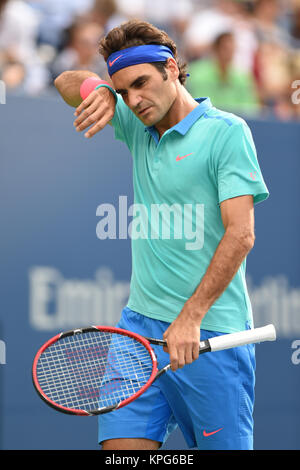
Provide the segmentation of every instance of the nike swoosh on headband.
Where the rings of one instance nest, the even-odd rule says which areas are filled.
[[[109,66],[111,67],[118,59],[122,57],[122,55],[119,56],[112,61],[109,61]]]

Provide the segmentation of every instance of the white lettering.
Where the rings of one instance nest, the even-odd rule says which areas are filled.
[[[171,239],[171,214],[173,214],[173,239],[182,239],[182,210],[180,204],[174,204],[170,206],[166,204],[155,204],[151,205],[151,239],[159,239],[161,234],[162,239]],[[161,232],[160,229],[160,220],[161,222]]]
[[[29,274],[29,311],[30,325],[37,330],[54,330],[81,327],[93,324],[114,325],[120,319],[120,314],[128,299],[130,288],[130,281],[115,281],[111,269],[103,267],[96,272],[94,280],[65,279],[57,269],[50,267],[34,267]],[[255,328],[271,323],[275,324],[278,338],[291,338],[300,335],[300,288],[291,288],[285,276],[265,279],[259,286],[253,286],[251,278],[246,278],[253,312]],[[0,363],[3,359],[6,345],[0,341]],[[298,361],[300,354],[297,348],[293,355],[293,360]]]
[[[294,340],[291,346],[293,350],[294,348],[295,350],[292,354],[292,355],[291,359],[293,364],[296,365],[300,364],[300,340]]]
[[[128,213],[127,204],[127,196],[119,196],[119,239],[127,239],[128,235],[127,222],[127,211]]]
[[[291,288],[288,283],[288,279],[284,276],[274,278],[268,278],[264,280],[260,286],[253,286],[251,278],[247,278],[248,289],[253,311],[254,323],[256,327],[262,326],[270,323],[274,324],[278,333],[278,337],[295,337],[295,334],[300,334],[300,288]]]
[[[105,460],[105,464],[108,465],[123,465],[130,466],[134,468],[138,465],[139,459],[139,457],[127,456],[121,456],[123,457],[113,454],[111,455],[113,456],[106,457]]]
[[[0,340],[0,364],[4,365],[5,363],[6,365],[6,345],[4,341],[2,340]]]
[[[4,81],[2,80],[0,80],[0,104],[6,104],[6,85]]]
[[[132,204],[127,211],[127,196],[119,196],[119,214],[118,218],[119,222],[119,239],[126,239],[129,237],[134,240],[139,239],[160,239],[164,240],[175,239],[183,240],[183,228],[185,239],[195,241],[185,244],[186,250],[199,250],[203,248],[204,244],[204,204],[186,204],[182,206],[179,204],[152,204],[148,213],[147,207],[142,204]],[[97,237],[101,240],[110,239],[116,239],[116,210],[112,204],[105,204],[98,205],[96,211],[96,215],[103,218],[97,223],[96,230]],[[133,217],[133,219],[128,225],[128,216]],[[173,224],[170,222],[172,217]]]
[[[130,223],[128,229],[128,233],[130,238],[134,240],[139,239],[148,239],[148,215],[147,208],[142,204],[134,204],[129,208],[128,215],[134,217]]]
[[[105,325],[114,325],[119,319],[121,311],[126,304],[129,294],[129,282],[116,282],[113,278],[112,272],[106,268],[99,269],[96,273],[96,280],[65,280],[57,269],[46,267],[35,267],[30,271],[29,316],[31,326],[39,330],[46,330],[63,329],[87,326],[92,324]]]
[[[184,232],[185,236],[188,240],[196,239],[194,243],[186,243],[186,250],[199,250],[203,248],[204,244],[204,204],[196,204],[196,219],[194,224],[193,219],[193,206],[190,204],[184,204]],[[195,230],[192,228],[195,227]]]
[[[98,223],[96,227],[96,233],[98,238],[102,240],[109,238],[110,239],[116,239],[116,212],[114,206],[111,204],[102,204],[97,207],[96,214],[98,216],[104,216]],[[105,212],[107,214],[104,218]]]
[[[292,100],[293,104],[297,105],[300,104],[300,80],[295,80],[292,84],[292,88],[295,88],[296,90],[296,91],[292,93]]]

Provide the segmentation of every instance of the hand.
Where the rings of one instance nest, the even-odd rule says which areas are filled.
[[[191,363],[199,357],[200,339],[200,326],[201,322],[197,308],[193,302],[187,301],[177,318],[172,322],[168,329],[164,332],[163,339],[168,342],[168,347],[164,347],[164,351],[170,353],[170,360],[171,368],[174,372],[179,368]]]
[[[102,87],[89,94],[89,95],[76,109],[74,115],[79,117],[73,122],[77,132],[81,132],[89,127],[91,128],[85,133],[85,137],[90,138],[100,131],[110,122],[114,115],[116,103],[113,93],[106,87]]]

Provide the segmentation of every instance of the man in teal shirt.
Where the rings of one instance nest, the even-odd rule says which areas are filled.
[[[199,357],[199,341],[206,338],[252,327],[252,313],[245,280],[245,260],[254,243],[254,204],[265,199],[268,194],[259,166],[250,130],[241,118],[214,108],[209,98],[194,99],[184,87],[187,72],[178,60],[176,46],[165,33],[145,22],[134,20],[114,29],[102,40],[100,51],[106,60],[114,88],[102,83],[82,101],[79,94],[82,84],[93,75],[87,72],[67,72],[57,79],[55,84],[66,102],[76,107],[75,127],[79,131],[89,128],[85,136],[93,136],[109,122],[114,128],[116,138],[122,140],[130,149],[133,159],[134,205],[133,216],[139,220],[139,229],[132,232],[132,274],[130,296],[118,326],[146,336],[165,338],[169,347],[164,351],[157,350],[159,365],[170,362],[173,371],[165,374],[137,400],[117,412],[99,417],[99,440],[105,449],[157,449],[175,427],[179,425],[189,446],[201,449],[251,449],[253,445],[254,351],[251,345]]]
[[[170,239],[163,238],[162,232],[158,238],[149,237],[150,228],[146,227],[145,234],[132,240],[133,273],[131,283],[131,291],[128,305],[131,309],[142,313],[152,318],[169,322],[173,322],[202,279],[224,234],[224,228],[220,211],[220,205],[223,201],[243,195],[252,194],[255,203],[267,198],[268,192],[262,180],[254,145],[249,128],[243,120],[235,116],[220,111],[213,107],[209,97],[196,100],[198,104],[185,118],[165,132],[159,140],[155,126],[146,127],[134,117],[127,105],[119,98],[112,124],[115,130],[115,136],[127,144],[132,154],[134,162],[134,184],[135,204],[146,208],[153,229],[154,220],[150,216],[155,205],[159,206],[166,205],[166,211],[161,210],[163,222],[168,216],[167,210],[177,203],[179,220],[188,224],[188,216],[194,216],[196,228],[193,242],[187,238],[183,227],[182,236],[176,240],[172,223],[176,217],[176,208],[170,215]],[[252,314],[245,281],[245,259],[230,284],[206,314],[201,323],[202,328],[228,333],[243,330],[247,320],[252,326]]]

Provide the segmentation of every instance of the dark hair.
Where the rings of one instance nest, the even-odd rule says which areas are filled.
[[[213,47],[216,48],[222,47],[222,43],[225,38],[225,40],[228,38],[234,38],[234,35],[232,31],[225,31],[217,36],[213,42]]]
[[[0,0],[0,13],[2,9],[4,9],[5,6],[8,1],[9,0]]]
[[[177,47],[174,41],[170,38],[166,32],[145,21],[134,19],[121,24],[121,25],[112,29],[100,42],[99,51],[106,61],[112,53],[127,48],[141,45],[154,44],[167,46],[172,52],[176,61],[179,71],[179,82],[184,85],[187,77],[186,64],[181,62],[178,56]],[[166,61],[150,64],[154,66],[160,71],[165,79],[167,78],[166,70],[165,69]]]

